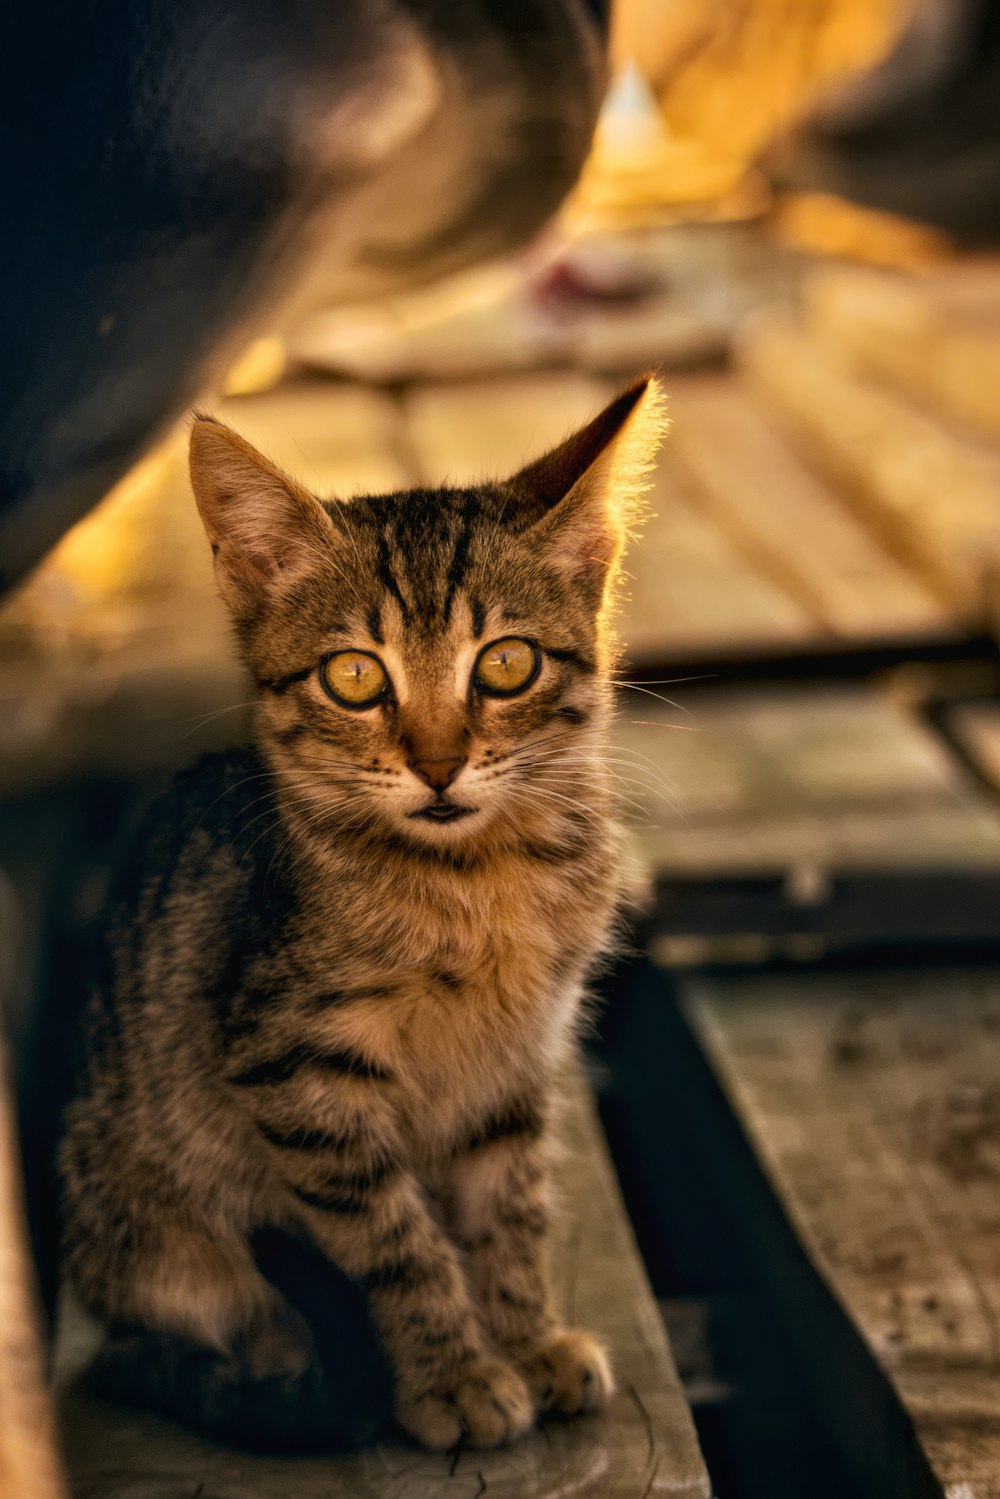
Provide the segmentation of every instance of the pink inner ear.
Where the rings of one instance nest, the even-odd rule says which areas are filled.
[[[650,376],[642,377],[607,406],[598,416],[556,448],[526,468],[518,475],[547,506],[555,505],[565,496],[596,461],[619,432],[648,387]]]

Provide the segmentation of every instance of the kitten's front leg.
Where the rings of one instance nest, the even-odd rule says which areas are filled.
[[[392,1364],[396,1383],[396,1416],[402,1426],[427,1447],[449,1449],[465,1435],[474,1446],[496,1446],[520,1436],[533,1422],[534,1408],[523,1378],[510,1363],[495,1356],[485,1341],[454,1248],[430,1212],[424,1192],[393,1144],[389,1118],[380,1119],[378,1103],[356,1099],[334,1128],[329,1113],[322,1131],[305,1121],[277,1128],[267,1116],[274,1113],[270,1098],[262,1099],[257,1121],[273,1160],[314,1240],[333,1262],[366,1287],[372,1314]],[[343,1083],[354,1092],[377,1085],[362,1077]]]
[[[495,1345],[518,1365],[539,1408],[569,1415],[600,1408],[613,1391],[613,1380],[606,1355],[597,1341],[586,1332],[561,1327],[553,1309],[545,1259],[545,1241],[548,1224],[545,1154],[540,1110],[523,1102],[489,1122],[488,1127],[456,1154],[450,1174],[456,1237],[467,1253],[467,1276],[482,1319]]]

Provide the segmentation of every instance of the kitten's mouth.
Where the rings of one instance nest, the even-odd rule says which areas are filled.
[[[445,798],[440,797],[416,812],[409,814],[411,818],[419,818],[439,822],[454,821],[476,812],[477,808],[461,806],[449,801]]]

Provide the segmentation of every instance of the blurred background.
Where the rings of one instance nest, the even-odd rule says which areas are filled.
[[[442,484],[514,469],[586,417],[640,368],[662,371],[673,425],[651,491],[652,517],[628,557],[617,752],[624,813],[656,893],[607,989],[592,1061],[615,1162],[689,1392],[718,1499],[930,1494],[979,1499],[1000,1493],[1000,584],[1000,13],[985,0],[617,0],[605,40],[570,50],[558,34],[517,121],[481,119],[477,138],[502,196],[554,158],[541,105],[586,73],[573,147],[516,221],[445,254],[371,255],[327,212],[313,217],[302,263],[279,261],[202,363],[90,456],[79,443],[54,479],[37,468],[11,507],[12,584],[0,602],[0,918],[11,1039],[29,1081],[51,1028],[43,1002],[76,963],[78,933],[101,915],[113,853],[138,804],[180,764],[246,738],[250,693],[234,656],[186,475],[186,408],[197,397],[320,494]],[[72,421],[129,408],[129,379],[106,380],[123,316],[111,295],[86,325],[95,380]],[[45,1275],[46,1202],[28,1190]],[[29,1155],[45,1138],[28,1119],[21,1130]],[[51,525],[27,525],[50,497]]]

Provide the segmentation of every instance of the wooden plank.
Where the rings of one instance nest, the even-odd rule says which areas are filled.
[[[871,977],[828,975],[790,980],[694,981],[687,1009],[703,1045],[790,1219],[815,1265],[878,1361],[914,1421],[919,1441],[948,1499],[996,1499],[1000,1492],[1000,1263],[997,1204],[1000,1181],[1000,976],[995,973],[906,974]]]
[[[429,486],[477,482],[486,478],[505,478],[597,413],[608,398],[604,384],[570,372],[455,383],[421,384],[404,398],[403,409],[410,449],[422,483]]]
[[[901,277],[860,270],[823,270],[808,279],[805,290],[805,319],[808,331],[859,369],[883,379],[901,393],[949,420],[994,438],[1000,435],[1000,406],[995,395],[1000,386],[1000,270],[995,265],[985,274],[974,274],[958,299],[958,285],[935,276]]]
[[[899,564],[845,506],[833,490],[816,476],[770,427],[750,392],[729,374],[671,380],[670,404],[673,420],[670,443],[672,453],[690,477],[692,498],[735,540],[757,566],[833,634],[846,639],[911,636],[947,629],[948,614],[919,578]]]
[[[794,596],[753,564],[716,520],[699,509],[692,499],[690,481],[679,467],[670,440],[660,459],[650,494],[650,516],[626,556],[624,588],[618,627],[629,660],[637,666],[728,655],[751,656],[810,649],[823,641],[823,625]]]
[[[562,1499],[570,1494],[588,1499],[645,1499],[646,1495],[669,1494],[675,1499],[708,1499],[711,1487],[698,1447],[691,1415],[667,1346],[663,1326],[639,1258],[589,1096],[581,1086],[573,1086],[565,1128],[566,1154],[562,1172],[563,1210],[553,1250],[554,1280],[566,1316],[597,1331],[608,1343],[617,1374],[618,1392],[606,1413],[574,1422],[549,1423],[506,1451],[434,1455],[394,1441],[383,1442],[360,1454],[319,1460],[251,1458],[226,1450],[159,1420],[96,1402],[71,1383],[62,1402],[64,1441],[75,1493],[82,1499],[178,1499],[200,1492],[237,1499],[473,1499],[487,1494],[499,1499]],[[73,1350],[63,1355],[71,1371]]]
[[[947,711],[949,728],[962,744],[983,775],[1000,792],[1000,702],[991,700],[982,702],[958,704],[949,707]]]
[[[0,1499],[61,1499],[66,1493],[54,1442],[51,1402],[44,1378],[35,1283],[27,1241],[19,1162],[13,1118],[14,1111],[4,1049],[0,1045]]]
[[[413,480],[400,454],[401,423],[398,406],[389,396],[361,385],[304,378],[286,382],[264,394],[224,399],[215,404],[216,413],[317,493],[345,498],[356,493],[383,493],[407,486]]]
[[[691,503],[687,484],[672,455],[669,437],[650,492],[650,517],[626,559],[626,581],[619,630],[631,661],[638,663],[683,659],[705,653],[790,650],[816,641],[823,629],[809,612],[740,553],[724,530]],[[411,449],[424,483],[465,483],[489,475],[507,475],[595,413],[614,390],[609,384],[576,376],[554,375],[524,379],[420,387],[407,397],[405,407]]]
[[[645,860],[660,873],[803,871],[925,866],[1000,867],[1000,817],[991,797],[974,786],[930,731],[872,687],[828,686],[822,689],[686,691],[681,683],[649,691],[627,686],[620,688],[610,764],[621,776],[625,812]],[[678,707],[657,701],[656,691],[674,699]]]
[[[741,348],[741,361],[753,385],[793,435],[806,459],[833,475],[846,502],[881,535],[894,553],[919,570],[941,599],[969,619],[979,619],[983,609],[983,574],[995,565],[1000,543],[1000,454],[955,435],[893,393],[855,375],[824,348],[779,314],[756,322]]]

